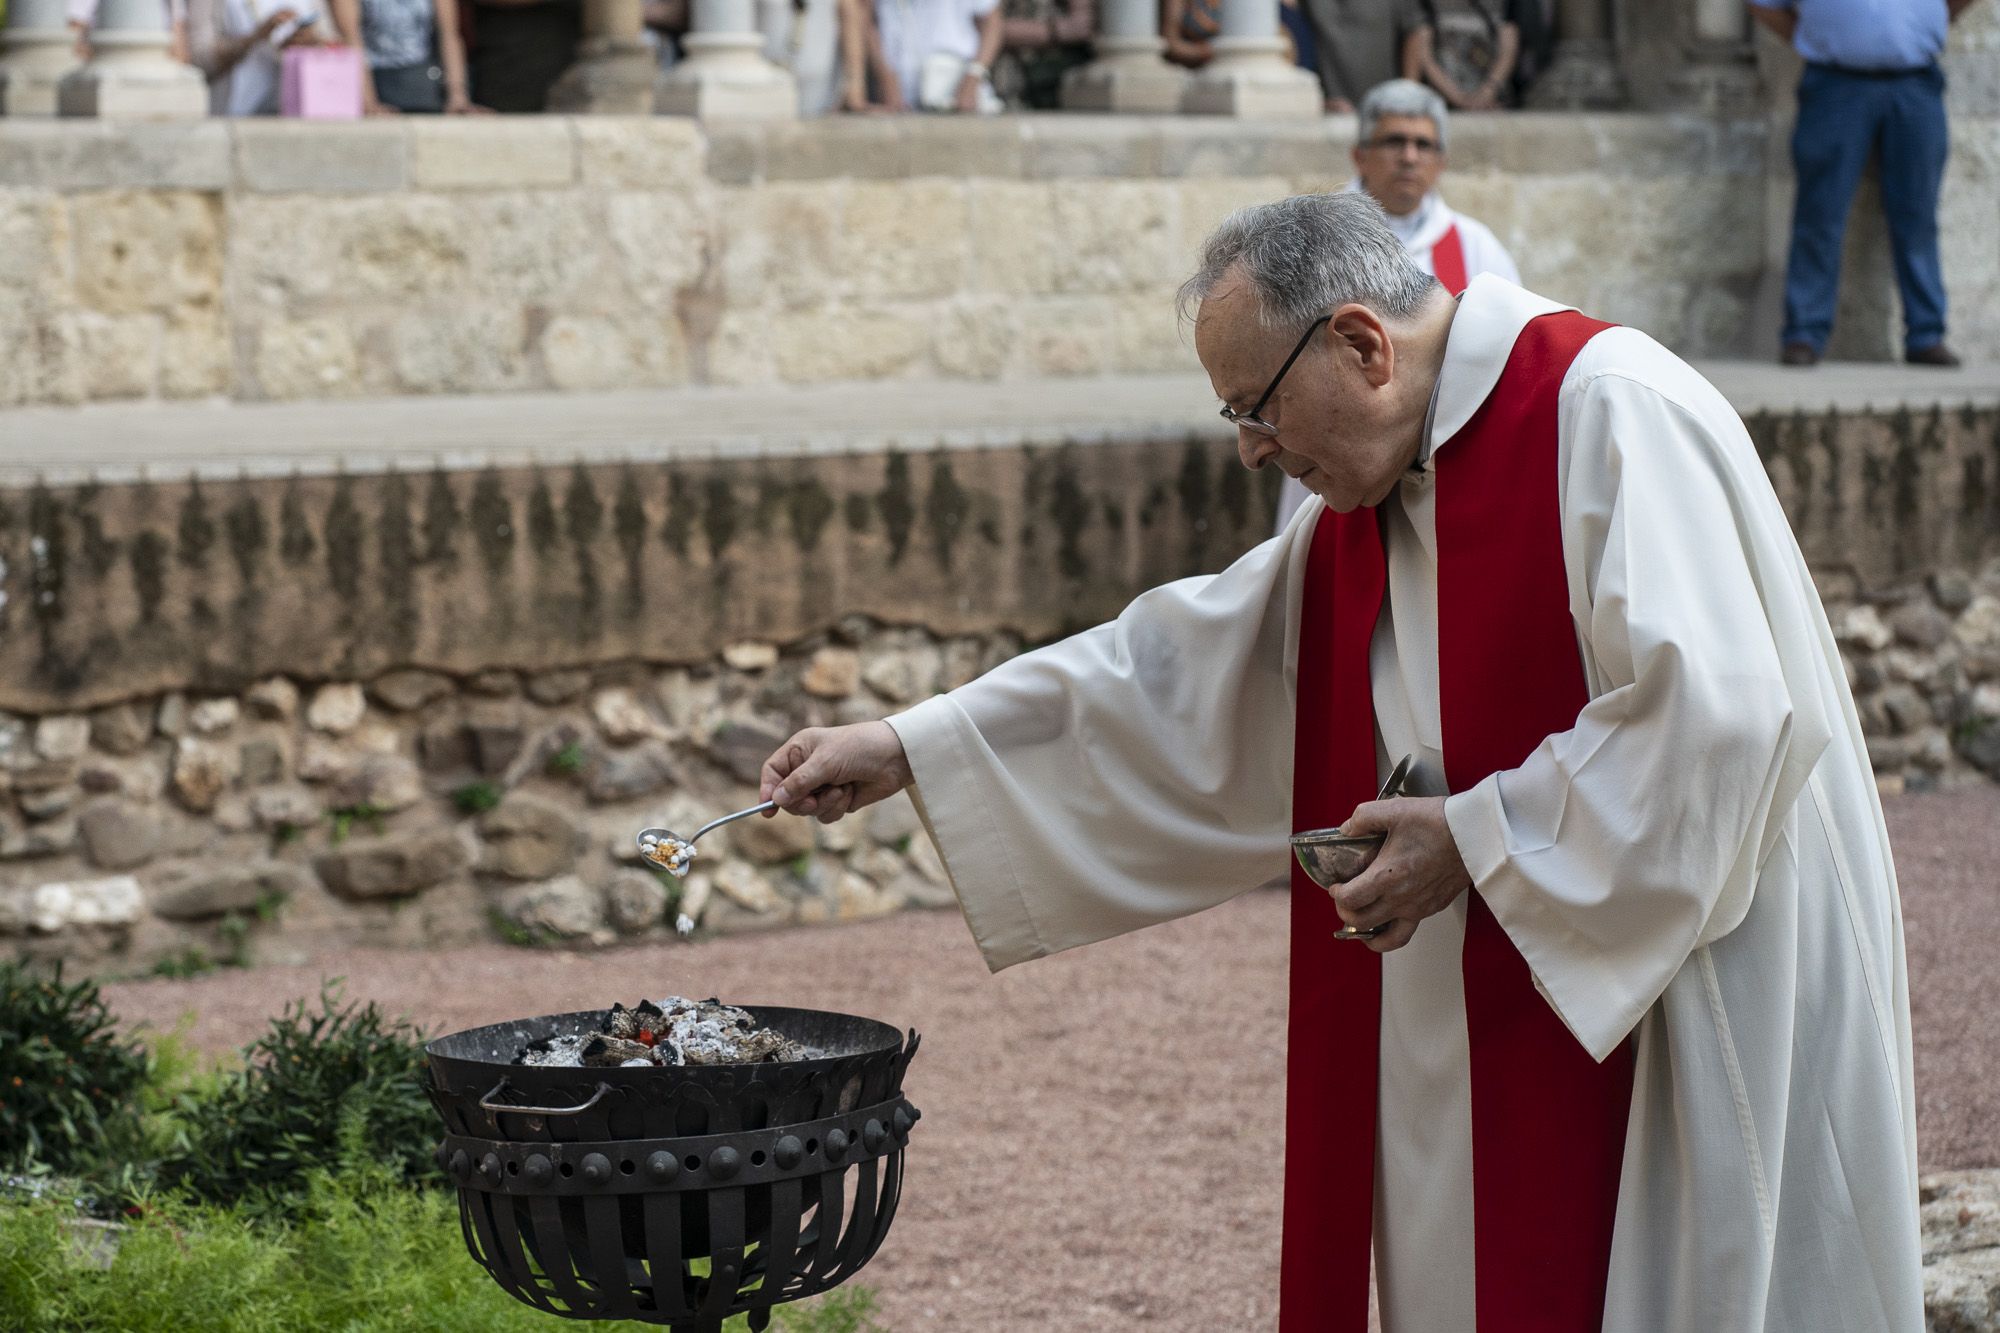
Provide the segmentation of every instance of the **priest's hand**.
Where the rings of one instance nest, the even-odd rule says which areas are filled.
[[[816,816],[822,823],[832,823],[847,813],[890,797],[914,780],[900,737],[887,722],[876,721],[832,728],[808,728],[797,733],[767,759],[760,777],[760,800],[775,801],[779,807],[796,815]]]
[[[1384,933],[1365,942],[1377,953],[1400,948],[1412,938],[1420,921],[1446,908],[1471,882],[1445,818],[1443,798],[1400,798],[1362,804],[1341,828],[1350,835],[1387,834],[1386,842],[1365,871],[1332,891],[1337,911],[1347,925],[1361,930],[1393,922]]]

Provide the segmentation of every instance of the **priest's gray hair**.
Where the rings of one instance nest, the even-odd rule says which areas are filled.
[[[1359,140],[1365,144],[1373,139],[1380,120],[1385,117],[1423,117],[1432,120],[1439,146],[1446,146],[1448,133],[1447,104],[1441,95],[1426,85],[1407,79],[1393,79],[1376,85],[1364,95],[1357,110]]]
[[[1357,190],[1334,194],[1301,195],[1241,209],[1227,217],[1203,243],[1198,271],[1180,287],[1177,304],[1182,319],[1189,319],[1230,271],[1239,268],[1258,300],[1261,323],[1274,331],[1298,333],[1313,321],[1343,305],[1356,302],[1389,319],[1415,313],[1439,288],[1432,276],[1413,263],[1387,223],[1379,205]]]

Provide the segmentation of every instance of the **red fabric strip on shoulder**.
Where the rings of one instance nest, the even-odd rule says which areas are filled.
[[[1523,762],[1548,736],[1570,730],[1589,697],[1568,600],[1558,473],[1557,407],[1561,381],[1586,342],[1611,326],[1565,311],[1536,318],[1523,329],[1497,386],[1473,419],[1437,456],[1440,707],[1448,786],[1455,793]],[[1591,1059],[1536,988],[1529,968],[1476,891],[1470,898],[1463,962],[1471,1069],[1476,1302],[1479,1333],[1586,1333],[1600,1326],[1633,1076],[1629,1043],[1601,1065]]]
[[[1359,944],[1330,938],[1342,926],[1331,897],[1292,865],[1285,1182],[1280,1303],[1280,1333],[1365,1333],[1372,1229],[1381,994],[1381,957]],[[1309,549],[1297,666],[1293,828],[1298,831],[1336,826],[1377,790],[1375,729],[1368,652],[1386,588],[1386,565],[1376,513],[1363,508],[1347,515],[1322,512]]]

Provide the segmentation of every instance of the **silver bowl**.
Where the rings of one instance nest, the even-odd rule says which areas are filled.
[[[1291,836],[1290,843],[1295,857],[1310,879],[1321,887],[1329,890],[1354,878],[1367,868],[1385,841],[1385,834],[1354,836],[1344,835],[1338,827],[1302,832]]]

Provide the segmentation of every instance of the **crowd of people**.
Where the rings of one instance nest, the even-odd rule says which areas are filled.
[[[368,114],[542,112],[582,38],[582,0],[323,0],[206,0],[169,0],[177,52],[208,78],[216,115],[277,114],[282,53],[289,48],[339,45],[362,53],[363,108]],[[977,114],[1058,108],[1064,74],[1090,60],[1097,23],[1094,0],[755,0],[766,54],[798,80],[802,114],[927,112]],[[1457,111],[1516,106],[1549,56],[1552,0],[1278,0],[1282,35],[1296,63],[1318,77],[1329,112],[1352,112],[1367,89],[1398,76],[1423,83]],[[1221,0],[1160,0],[1166,59],[1196,70],[1212,60]],[[666,66],[678,60],[690,23],[690,0],[643,0],[644,31]],[[72,0],[72,21],[86,47],[96,0]]]

